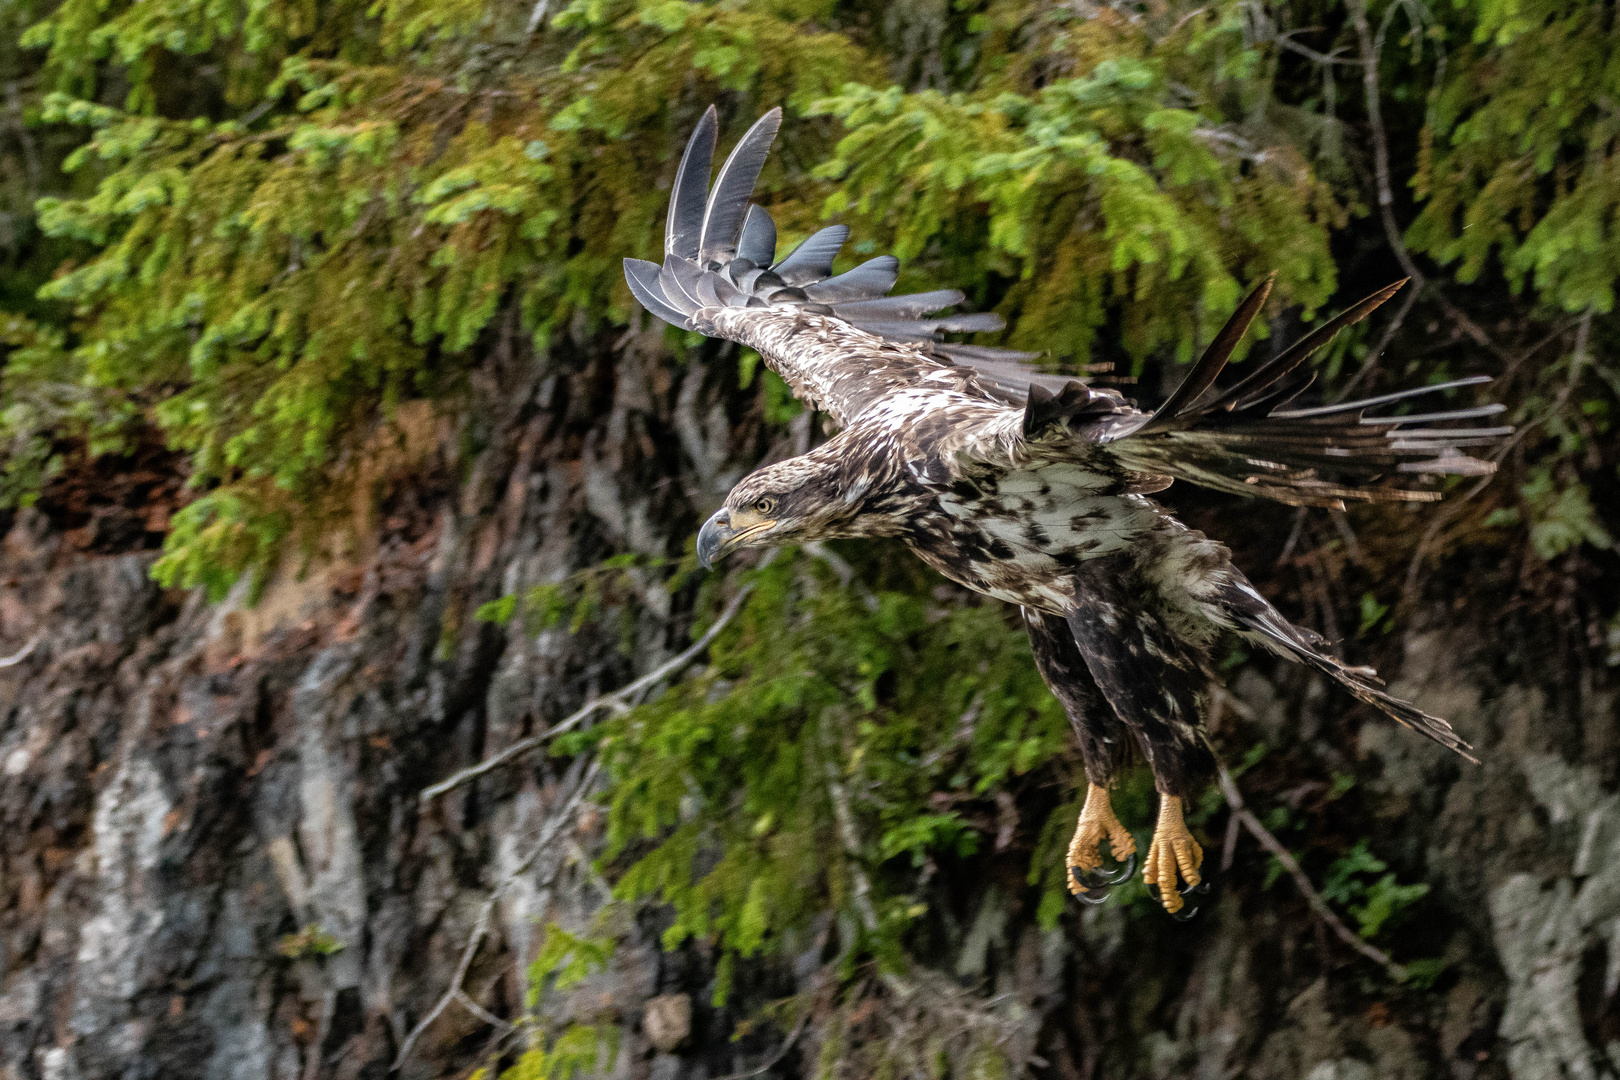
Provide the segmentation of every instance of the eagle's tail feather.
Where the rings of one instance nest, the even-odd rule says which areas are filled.
[[[1239,574],[1238,580],[1221,588],[1219,602],[1223,613],[1235,622],[1243,636],[1282,656],[1303,664],[1335,681],[1357,699],[1372,706],[1404,726],[1421,733],[1470,761],[1478,763],[1470,745],[1457,734],[1447,721],[1424,712],[1411,703],[1388,694],[1371,668],[1349,666],[1322,650],[1322,638],[1310,631],[1293,625],[1277,611]]]
[[[940,362],[975,368],[987,390],[1021,405],[1032,383],[1061,388],[1069,379],[1042,375],[1022,365],[1040,354],[944,342],[946,333],[994,332],[1005,324],[994,314],[924,317],[963,302],[960,290],[941,290],[889,298],[897,278],[898,260],[882,255],[834,277],[831,268],[850,231],[840,224],[815,232],[783,258],[776,258],[776,229],[767,212],[748,201],[781,123],[781,108],[770,110],[756,122],[733,149],[710,188],[709,179],[719,124],[712,105],[698,122],[677,171],[667,220],[664,265],[636,259],[624,259],[626,280],[633,295],[652,315],[684,329],[698,328],[693,316],[704,307],[787,305],[822,314],[832,314],[851,325],[884,338],[925,344]]]

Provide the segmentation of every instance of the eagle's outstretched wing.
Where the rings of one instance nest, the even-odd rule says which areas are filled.
[[[1023,406],[1031,384],[1060,389],[1071,380],[1034,371],[1025,364],[1034,354],[944,342],[943,334],[1000,330],[1005,322],[995,314],[928,315],[959,305],[965,297],[955,289],[888,297],[897,279],[898,259],[881,255],[835,277],[830,269],[850,230],[841,224],[821,229],[784,256],[776,258],[776,228],[768,213],[748,201],[782,119],[779,107],[762,116],[735,147],[709,186],[718,124],[712,105],[704,114],[686,148],[671,191],[663,264],[625,258],[625,275],[632,293],[650,313],[672,324],[757,346],[767,364],[787,381],[796,394],[845,424],[895,390],[916,386],[957,389],[991,401]]]
[[[624,271],[632,292],[649,312],[674,325],[748,344],[804,399],[846,427],[869,409],[906,392],[948,391],[940,405],[967,400],[985,406],[954,417],[957,429],[945,440],[952,455],[997,471],[1062,461],[1106,462],[1119,472],[1180,479],[1216,489],[1299,505],[1340,507],[1344,500],[1405,501],[1438,499],[1438,493],[1412,483],[1422,475],[1486,475],[1495,467],[1462,451],[1497,441],[1510,428],[1436,426],[1494,415],[1504,407],[1493,404],[1410,415],[1367,416],[1366,409],[1488,381],[1485,377],[1460,379],[1373,398],[1303,409],[1285,409],[1315,378],[1304,364],[1342,329],[1360,320],[1395,293],[1401,282],[1379,291],[1327,323],[1229,388],[1210,396],[1217,377],[1270,293],[1269,279],[1245,300],[1172,396],[1153,413],[1140,411],[1116,393],[1032,368],[1033,354],[946,342],[943,334],[1000,330],[1004,321],[992,313],[927,317],[961,303],[964,294],[953,289],[890,297],[899,262],[881,255],[836,276],[830,268],[849,231],[840,224],[821,229],[779,260],[771,216],[748,201],[781,121],[781,109],[770,110],[743,136],[709,186],[718,126],[713,106],[705,112],[686,149],[672,188],[663,264],[626,258]]]
[[[1465,449],[1492,445],[1513,430],[1504,426],[1437,426],[1455,422],[1475,422],[1502,412],[1506,406],[1496,403],[1423,413],[1369,417],[1368,409],[1490,381],[1486,376],[1469,377],[1358,400],[1299,409],[1284,408],[1315,381],[1305,362],[1344,328],[1364,318],[1406,284],[1403,280],[1377,291],[1323,325],[1227,389],[1209,395],[1222,368],[1270,293],[1270,278],[1244,301],[1171,397],[1150,415],[1115,418],[1092,435],[1130,470],[1162,474],[1235,494],[1260,496],[1288,504],[1342,508],[1344,500],[1379,502],[1436,500],[1440,492],[1410,485],[1413,478],[1428,475],[1489,475],[1495,465],[1462,453]],[[1059,400],[1034,387],[1026,411],[1026,430],[1056,427],[1069,438],[1076,419],[1086,428],[1084,413],[1071,420]]]

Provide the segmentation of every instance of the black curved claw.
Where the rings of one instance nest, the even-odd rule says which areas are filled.
[[[1119,885],[1131,879],[1136,873],[1139,863],[1139,858],[1137,853],[1133,851],[1123,862],[1120,869],[1103,877],[1102,885],[1110,886]]]
[[[1203,905],[1200,901],[1210,896],[1214,886],[1213,875],[1202,877],[1197,885],[1181,888],[1180,893],[1184,900],[1184,905],[1180,910],[1166,913],[1179,922],[1187,922],[1196,917]],[[1162,903],[1162,893],[1157,885],[1151,883],[1147,886],[1150,896],[1157,902]]]
[[[1080,902],[1089,905],[1098,905],[1108,901],[1110,893],[1107,888],[1093,888],[1075,895]]]
[[[1183,908],[1178,911],[1169,913],[1171,917],[1179,922],[1186,922],[1190,921],[1196,917],[1200,911],[1202,905],[1198,904],[1186,904]]]
[[[1092,875],[1083,873],[1070,866],[1069,871],[1074,882],[1080,886],[1081,891],[1074,893],[1077,899],[1083,903],[1094,905],[1105,902],[1110,894],[1109,888],[1103,883],[1092,880]]]
[[[1071,867],[1071,877],[1086,890],[1105,889],[1117,883],[1105,875],[1092,870],[1081,870]]]
[[[1082,871],[1071,867],[1071,874],[1078,883],[1087,890],[1106,889],[1122,884],[1134,876],[1138,866],[1138,855],[1133,851],[1116,870],[1107,873],[1096,870]]]

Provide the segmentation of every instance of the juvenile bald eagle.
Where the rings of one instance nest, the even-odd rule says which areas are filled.
[[[1306,665],[1397,721],[1464,755],[1468,747],[1445,722],[1385,693],[1370,669],[1349,667],[1324,651],[1322,639],[1278,614],[1232,563],[1228,548],[1181,524],[1149,496],[1178,480],[1298,506],[1341,507],[1345,501],[1422,501],[1439,497],[1413,483],[1428,474],[1483,475],[1493,466],[1461,451],[1499,439],[1509,428],[1435,426],[1493,415],[1499,404],[1395,416],[1367,416],[1366,409],[1486,381],[1467,378],[1354,402],[1285,409],[1312,380],[1304,361],[1395,293],[1399,283],[1373,294],[1223,391],[1212,392],[1218,373],[1269,295],[1269,279],[1248,296],[1171,397],[1152,412],[1139,411],[1118,394],[1031,369],[1032,355],[944,342],[943,333],[1000,329],[1000,318],[985,314],[925,317],[964,300],[954,289],[891,297],[898,260],[882,255],[834,277],[830,268],[849,230],[834,224],[778,259],[774,222],[748,200],[781,121],[779,108],[764,115],[739,142],[708,187],[718,122],[711,106],[690,139],[673,184],[662,265],[626,258],[628,286],[650,313],[672,324],[753,347],[799,398],[828,413],[841,430],[809,453],[762,468],[740,481],[698,535],[704,566],[737,548],[839,538],[898,537],[953,582],[1021,607],[1041,674],[1069,713],[1090,783],[1067,859],[1071,893],[1093,903],[1135,870],[1135,842],[1111,811],[1108,789],[1134,743],[1150,763],[1162,801],[1143,876],[1170,913],[1183,910],[1183,892],[1200,887],[1202,850],[1183,822],[1183,802],[1215,766],[1205,727],[1212,647],[1228,632]],[[1121,868],[1102,874],[1104,839]]]

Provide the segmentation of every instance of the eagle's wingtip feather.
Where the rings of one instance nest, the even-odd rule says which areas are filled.
[[[634,297],[649,313],[666,322],[685,329],[688,325],[686,315],[668,301],[659,282],[661,268],[658,264],[639,259],[627,258],[623,260],[626,281]]]
[[[1269,297],[1278,272],[1272,271],[1239,305],[1211,342],[1193,368],[1156,412],[1143,431],[1148,432],[1161,430],[1189,410],[1213,384]]]
[[[697,254],[700,264],[726,261],[735,253],[751,196],[780,126],[782,114],[779,106],[762,115],[741,138],[726,159],[714,181],[705,206]]]

